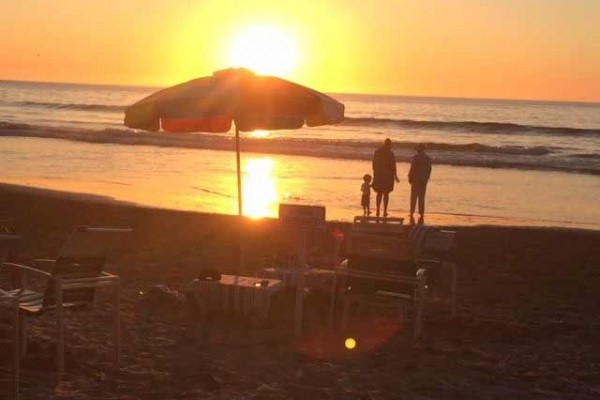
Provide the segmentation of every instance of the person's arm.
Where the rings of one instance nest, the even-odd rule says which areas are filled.
[[[396,182],[399,182],[399,179],[397,175],[396,160],[395,155],[396,154],[392,153],[391,162],[392,160],[392,169],[394,176]]]
[[[428,157],[427,160],[428,161],[427,164],[426,177],[426,181],[428,181],[430,177],[432,169],[432,162],[430,157]]]
[[[413,156],[409,170],[408,174],[408,178],[409,184],[412,184],[412,180],[414,175],[415,165],[415,157]]]
[[[377,153],[378,152],[375,152],[373,157],[372,164],[372,169],[375,174],[376,165]]]

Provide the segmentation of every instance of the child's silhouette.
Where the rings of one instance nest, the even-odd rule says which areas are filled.
[[[363,177],[363,182],[361,186],[362,197],[361,198],[361,205],[363,208],[363,212],[365,216],[371,215],[370,208],[370,204],[371,184],[372,176],[366,173]]]

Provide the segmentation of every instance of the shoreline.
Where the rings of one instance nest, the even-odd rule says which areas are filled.
[[[432,225],[444,228],[469,227],[498,227],[532,229],[540,229],[591,232],[600,232],[600,225],[590,224],[586,227],[573,222],[545,220],[529,220],[513,217],[488,216],[451,213],[432,213],[426,215],[426,224],[431,225],[431,220],[436,223]],[[86,201],[100,204],[131,207],[164,212],[181,212],[202,215],[236,217],[237,215],[194,210],[170,208],[137,203],[133,201],[122,200],[111,196],[98,194],[62,190],[19,184],[0,182],[0,192],[5,191],[34,196],[47,196],[62,200]],[[352,224],[351,220],[328,219],[327,223],[340,224]],[[257,220],[277,221],[277,217],[262,217]],[[407,215],[397,215],[404,219],[406,226],[409,222]],[[258,219],[245,216],[244,218],[250,220]]]

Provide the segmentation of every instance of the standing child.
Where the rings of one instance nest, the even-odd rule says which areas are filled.
[[[370,204],[371,184],[372,176],[366,173],[363,177],[363,182],[361,186],[362,197],[361,198],[361,206],[363,207],[363,211],[365,216],[370,215]]]

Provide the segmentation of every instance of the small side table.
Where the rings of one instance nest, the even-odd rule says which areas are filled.
[[[219,281],[202,280],[196,279],[190,282],[188,289],[193,292],[197,300],[206,300],[210,303],[215,302],[219,303],[224,312],[235,312],[244,315],[248,315],[254,311],[258,311],[261,317],[265,319],[268,317],[271,299],[272,295],[284,288],[284,284],[281,280],[275,279],[265,279],[253,277],[229,275],[222,275]],[[262,283],[266,280],[266,284]]]

